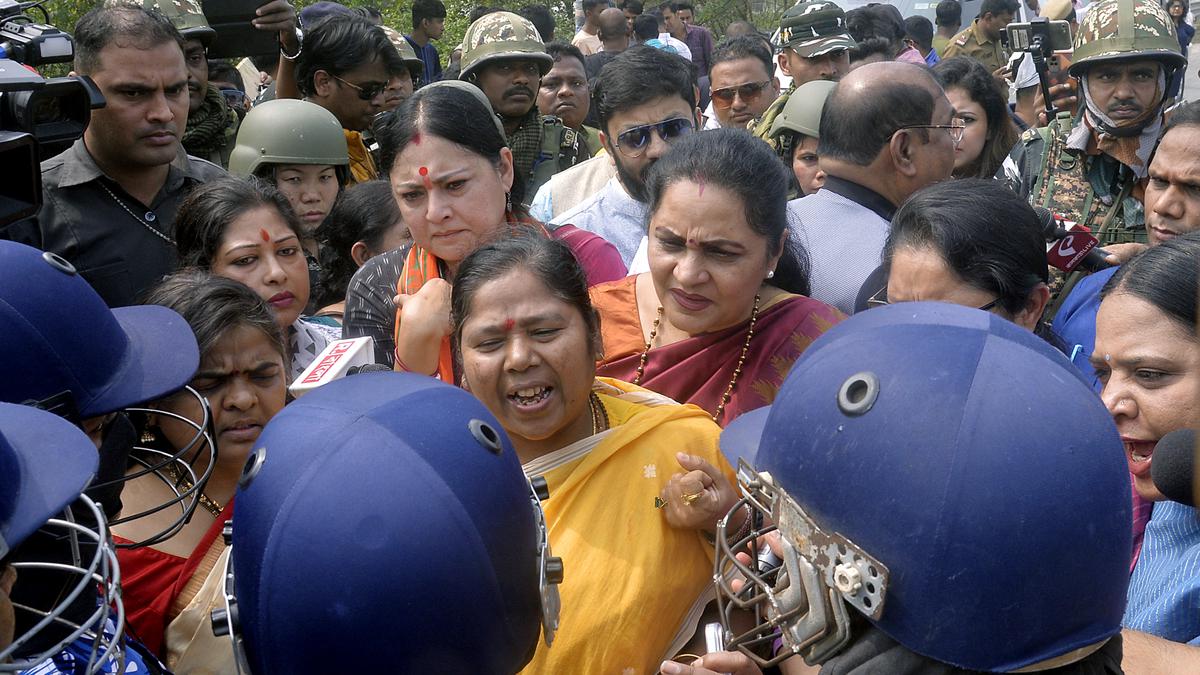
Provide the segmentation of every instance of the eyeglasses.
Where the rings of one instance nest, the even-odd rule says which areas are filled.
[[[737,86],[711,90],[711,97],[715,105],[724,108],[731,106],[736,96],[741,98],[745,103],[750,104],[757,100],[761,95],[764,89],[771,84],[770,80],[758,82],[748,83]]]
[[[953,118],[949,124],[912,124],[905,126],[901,126],[897,131],[908,129],[943,129],[949,132],[950,140],[956,145],[962,142],[962,133],[966,132],[967,128],[966,120],[961,118]]]
[[[868,308],[875,308],[891,304],[887,297],[887,287],[884,286],[868,299],[866,304]],[[976,308],[981,311],[989,311],[999,304],[1002,299],[998,297],[992,301]]]
[[[631,128],[617,135],[615,146],[626,156],[632,158],[639,158],[649,146],[652,132],[665,142],[669,143],[678,138],[694,131],[693,120],[685,118],[674,118],[655,123]]]
[[[376,98],[383,93],[387,86],[387,83],[375,83],[365,86],[360,86],[345,80],[335,75],[330,74],[330,76],[342,83],[355,89],[359,98],[364,101],[370,101]]]
[[[951,124],[947,125],[908,125],[900,127],[897,131],[908,129],[946,129],[948,132],[952,141],[957,145],[962,141],[965,131],[965,119],[958,117],[951,119]]]

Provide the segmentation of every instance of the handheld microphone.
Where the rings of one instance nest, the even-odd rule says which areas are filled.
[[[1069,273],[1080,267],[1090,272],[1095,272],[1113,266],[1106,259],[1103,249],[1098,248],[1098,240],[1084,229],[1076,225],[1069,230],[1065,228],[1062,221],[1046,208],[1036,206],[1034,211],[1038,214],[1043,235],[1050,246],[1047,251],[1047,262],[1056,268]]]
[[[1168,500],[1195,507],[1194,477],[1196,432],[1192,429],[1180,429],[1167,434],[1158,441],[1152,454],[1151,477],[1155,486]]]
[[[368,336],[334,341],[325,348],[288,388],[294,397],[298,398],[312,390],[349,374],[352,368],[357,373],[373,363],[374,351],[373,339]]]

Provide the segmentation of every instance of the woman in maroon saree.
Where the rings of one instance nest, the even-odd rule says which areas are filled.
[[[810,343],[844,317],[839,311],[807,296],[806,256],[788,236],[786,203],[787,173],[765,145],[739,130],[717,130],[682,138],[652,168],[646,181],[650,199],[647,254],[650,272],[592,288],[593,304],[601,316],[603,355],[598,374],[633,382],[682,402],[697,404],[723,426],[742,413],[771,403],[790,367]]]

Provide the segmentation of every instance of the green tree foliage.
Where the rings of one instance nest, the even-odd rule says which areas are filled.
[[[698,21],[710,29],[718,37],[723,35],[726,25],[739,20],[749,21],[766,32],[772,31],[783,11],[792,4],[794,0],[708,0],[702,3],[697,1]],[[468,26],[467,18],[473,8],[482,4],[515,11],[525,4],[532,4],[534,0],[443,0],[447,9],[444,35],[436,44],[444,61],[460,42]],[[385,24],[406,34],[411,31],[411,1],[392,3],[381,0],[346,0],[342,3],[351,7],[374,6],[383,14]],[[68,32],[72,31],[75,22],[89,9],[97,4],[97,0],[49,0],[45,5],[54,26]],[[574,33],[573,0],[540,0],[549,5],[557,21],[556,40],[569,42]],[[296,0],[297,9],[312,4],[317,0]],[[646,0],[647,11],[655,5],[655,0]],[[41,20],[35,9],[32,16]]]

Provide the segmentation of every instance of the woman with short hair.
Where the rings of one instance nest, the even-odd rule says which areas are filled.
[[[883,276],[887,284],[867,302],[868,306],[909,301],[943,301],[990,311],[1044,337],[1050,336],[1040,322],[1050,295],[1045,241],[1038,213],[1002,183],[988,179],[970,178],[936,184],[913,194],[895,214],[883,254]]]

